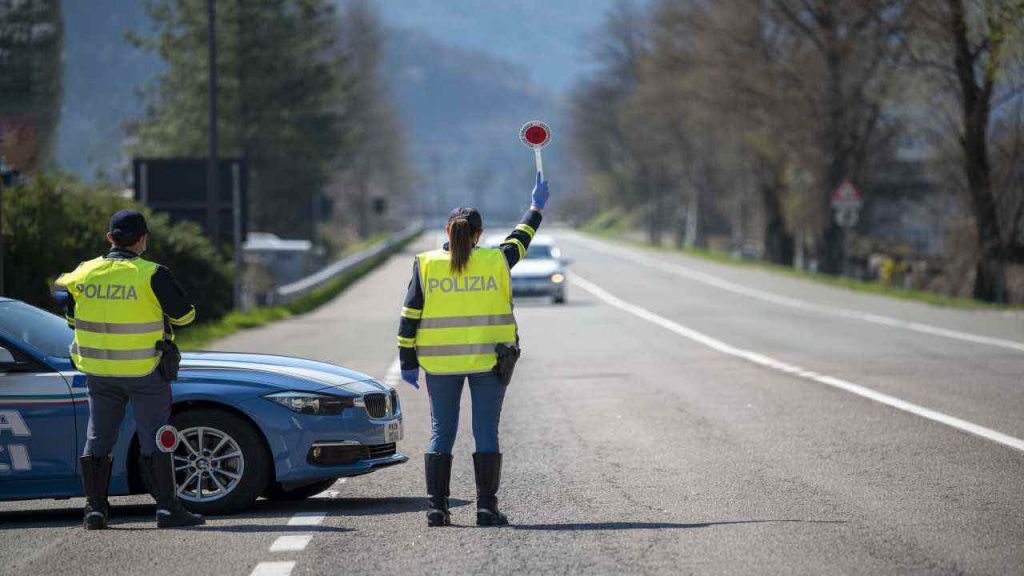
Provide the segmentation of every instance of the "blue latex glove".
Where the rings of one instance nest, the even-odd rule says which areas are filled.
[[[542,210],[549,198],[550,194],[548,187],[548,183],[546,180],[542,180],[542,176],[540,172],[537,172],[535,187],[532,192],[532,205]]]
[[[412,386],[416,389],[419,389],[418,378],[419,373],[419,369],[401,370],[401,379]]]

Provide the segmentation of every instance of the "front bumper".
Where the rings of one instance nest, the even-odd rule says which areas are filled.
[[[409,458],[397,450],[393,427],[402,425],[402,413],[396,401],[393,412],[381,418],[371,418],[364,407],[347,408],[338,416],[319,416],[298,414],[263,398],[256,398],[248,401],[253,404],[252,411],[264,433],[273,458],[276,481],[286,484],[298,484],[319,479],[356,476],[369,473],[381,468],[404,463]],[[358,447],[360,458],[335,459],[313,458],[314,450],[319,445],[321,456],[327,446],[347,446]],[[381,446],[392,444],[394,449],[382,450]]]
[[[512,278],[512,291],[514,296],[556,296],[562,294],[564,291],[565,282],[557,283],[553,282],[550,278]]]

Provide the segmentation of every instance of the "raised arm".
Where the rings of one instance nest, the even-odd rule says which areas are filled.
[[[529,210],[525,213],[520,222],[508,237],[502,242],[500,247],[504,254],[510,269],[525,256],[529,246],[542,220],[542,211],[549,197],[548,182],[541,179],[541,175],[538,171],[535,187],[532,193],[532,204]]]

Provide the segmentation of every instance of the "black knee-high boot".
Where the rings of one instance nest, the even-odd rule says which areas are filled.
[[[451,468],[453,459],[452,454],[446,453],[425,453],[425,473],[428,502],[427,520],[428,526],[450,526],[449,501]]]
[[[477,493],[477,526],[492,526],[508,524],[508,519],[498,508],[497,492],[500,485],[502,453],[473,453]]]
[[[172,454],[163,452],[156,452],[150,456],[141,456],[141,472],[144,483],[157,503],[156,519],[158,528],[186,527],[204,525],[205,519],[200,515],[191,513],[182,506],[178,497],[172,465]]]
[[[104,529],[108,525],[110,510],[108,499],[108,494],[112,463],[110,454],[98,456],[84,456],[79,459],[82,471],[83,487],[87,500],[84,512],[83,526],[88,530]]]

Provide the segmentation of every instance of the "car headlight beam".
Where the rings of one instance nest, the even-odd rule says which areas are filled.
[[[269,394],[262,397],[297,413],[312,415],[338,415],[346,408],[355,406],[353,398],[297,391],[286,391]]]

